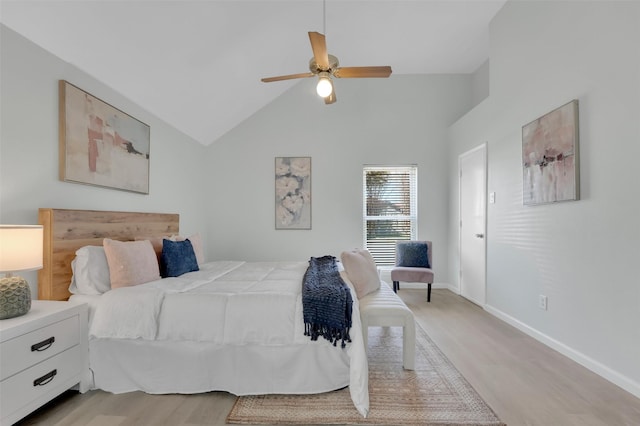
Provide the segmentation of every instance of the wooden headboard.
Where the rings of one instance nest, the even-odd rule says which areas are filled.
[[[74,258],[76,250],[87,245],[101,246],[104,238],[110,238],[115,240],[128,241],[141,236],[155,237],[175,234],[179,234],[179,214],[173,214],[79,210],[39,208],[39,224],[44,226],[43,261],[43,267],[38,273],[38,298],[42,300],[67,300],[70,295],[68,288],[72,278],[71,262]]]

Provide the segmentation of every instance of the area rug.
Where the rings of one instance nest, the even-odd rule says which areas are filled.
[[[416,324],[416,371],[407,371],[402,368],[402,327],[382,327],[370,328],[368,357],[369,369],[370,415],[364,419],[354,407],[347,388],[327,393],[311,395],[268,395],[239,397],[227,418],[227,423],[235,424],[306,425],[421,425],[481,425],[504,426],[497,416],[428,336],[422,328]]]

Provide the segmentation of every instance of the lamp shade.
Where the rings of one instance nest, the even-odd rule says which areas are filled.
[[[41,269],[43,265],[43,227],[40,225],[0,225],[0,272],[14,272]]]

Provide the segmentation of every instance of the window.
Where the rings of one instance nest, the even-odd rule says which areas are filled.
[[[417,166],[411,166],[364,166],[363,171],[363,219],[364,247],[369,250],[378,265],[395,265],[395,249],[396,241],[417,239]]]

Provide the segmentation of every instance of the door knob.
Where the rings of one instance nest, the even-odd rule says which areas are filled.
[[[484,238],[484,234],[480,233],[478,233],[474,235],[478,238]]]

